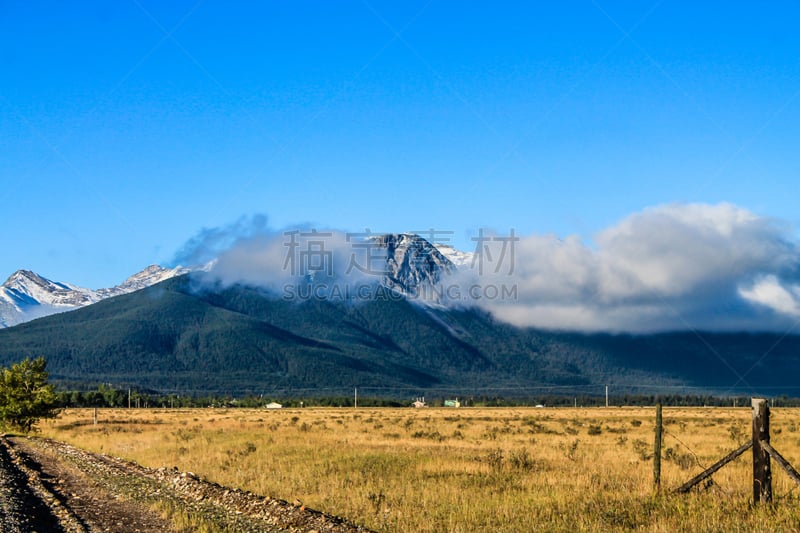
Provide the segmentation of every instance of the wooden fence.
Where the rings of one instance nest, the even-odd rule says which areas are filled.
[[[697,484],[708,478],[721,468],[741,455],[747,450],[752,448],[753,465],[753,493],[754,503],[768,503],[772,501],[772,482],[771,459],[775,460],[787,473],[794,481],[800,484],[800,475],[788,461],[776,450],[770,445],[769,414],[769,406],[766,399],[752,398],[752,439],[727,455],[706,470],[691,479],[676,489],[677,493],[687,493]],[[657,408],[656,423],[656,454],[654,454],[654,470],[656,486],[660,481],[660,464],[661,412],[660,404]]]

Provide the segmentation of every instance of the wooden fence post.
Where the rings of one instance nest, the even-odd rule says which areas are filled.
[[[768,444],[770,440],[769,429],[769,406],[766,399],[752,398],[752,438],[753,460],[753,495],[755,504],[761,502],[768,503],[772,502],[771,470],[769,454],[761,443],[762,441]]]
[[[662,405],[659,401],[656,405],[656,412],[655,435],[653,461],[654,459],[654,483],[657,489],[660,489],[661,462],[662,434],[663,430],[662,423]]]

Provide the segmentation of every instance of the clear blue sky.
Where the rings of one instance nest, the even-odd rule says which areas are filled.
[[[455,232],[456,244],[467,249],[478,227],[592,238],[596,233],[644,207],[675,202],[730,203],[798,226],[800,90],[800,2],[701,2],[515,2],[487,5],[443,1],[253,2],[119,0],[114,2],[0,2],[0,214],[3,230],[0,279],[20,268],[92,288],[112,285],[151,263],[167,263],[196,232],[263,212],[274,228],[305,222],[347,230],[400,231],[433,228]]]

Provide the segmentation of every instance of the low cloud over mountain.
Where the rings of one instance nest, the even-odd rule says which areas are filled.
[[[800,324],[800,248],[791,227],[781,221],[765,218],[731,204],[673,204],[649,208],[631,215],[585,242],[578,236],[563,238],[544,234],[522,235],[482,232],[474,238],[475,248],[461,255],[458,267],[438,259],[428,266],[437,270],[438,290],[420,290],[410,295],[429,304],[481,307],[499,319],[519,326],[586,331],[642,332],[691,329],[788,331]],[[249,221],[244,219],[227,228],[203,231],[185,247],[177,261],[184,264],[203,261],[212,250],[218,259],[209,275],[223,284],[242,283],[261,286],[280,293],[300,279],[318,283],[335,280],[349,287],[372,283],[381,278],[387,257],[380,238],[341,231],[305,229],[270,231],[263,216]],[[414,261],[420,264],[431,254],[418,247]],[[440,248],[447,255],[454,251]]]
[[[468,270],[472,282],[484,284],[514,283],[518,288],[517,300],[483,299],[476,302],[500,319],[519,325],[561,329],[625,331],[635,332],[678,329],[769,330],[793,328],[800,317],[800,253],[791,228],[779,221],[763,218],[733,205],[675,204],[645,209],[602,231],[588,245],[575,236],[564,239],[543,235],[524,236],[517,242],[513,274],[484,269],[483,275]]]

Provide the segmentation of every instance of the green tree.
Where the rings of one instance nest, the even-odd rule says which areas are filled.
[[[25,432],[29,432],[41,418],[53,418],[58,414],[56,393],[48,381],[49,374],[46,370],[46,360],[42,357],[32,360],[28,358],[0,371],[0,424],[6,427]]]

